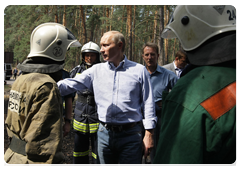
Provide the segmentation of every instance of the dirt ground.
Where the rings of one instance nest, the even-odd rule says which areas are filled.
[[[64,164],[72,164],[73,160],[73,156],[74,142],[74,133],[72,128],[70,132],[68,135],[69,136],[64,137],[63,142],[63,147],[62,149],[65,156],[65,160]],[[10,89],[12,87],[8,87],[6,91],[4,87],[4,123],[7,116],[8,100]],[[5,125],[4,126],[4,154],[7,149],[9,144],[9,142],[8,137]],[[10,86],[9,84],[8,86]]]

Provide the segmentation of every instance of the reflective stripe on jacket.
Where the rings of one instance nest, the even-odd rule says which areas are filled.
[[[77,92],[78,96],[78,101],[76,101],[76,105],[74,111],[74,116],[73,127],[76,132],[79,132],[84,134],[89,133],[96,133],[98,129],[99,123],[97,111],[97,107],[94,101],[94,104],[87,103],[87,97],[88,98],[90,95],[94,100],[94,94],[87,89],[84,89],[86,90],[80,92],[80,91]],[[81,74],[84,70],[86,70],[84,63],[80,64],[82,65],[76,67],[71,71],[70,76],[70,77],[74,78],[77,74]],[[86,99],[86,100],[82,100],[85,99]],[[80,99],[81,97],[81,101]]]

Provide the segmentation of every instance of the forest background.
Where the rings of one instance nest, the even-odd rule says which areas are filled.
[[[48,22],[54,22],[62,24],[68,28],[72,32],[82,45],[90,41],[100,44],[100,40],[104,32],[112,30],[120,31],[125,37],[126,42],[125,53],[129,60],[144,64],[142,57],[142,46],[147,42],[153,42],[158,44],[160,57],[159,56],[158,64],[162,66],[174,60],[175,53],[182,47],[178,39],[162,39],[161,34],[176,6],[174,5],[12,5],[6,7],[4,11],[4,52],[14,52],[14,60],[13,67],[25,60],[30,51],[30,37],[34,28],[43,23]],[[65,69],[69,71],[81,62],[80,53],[82,48],[72,48],[66,53]]]

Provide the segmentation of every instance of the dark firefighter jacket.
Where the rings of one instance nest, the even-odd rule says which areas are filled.
[[[73,127],[75,131],[80,133],[84,134],[91,133],[89,134],[95,133],[97,132],[99,124],[98,116],[97,111],[97,107],[95,103],[94,96],[93,92],[92,92],[87,89],[86,89],[82,91],[77,91],[78,97],[75,108],[74,112],[74,116]],[[81,74],[85,69],[86,71],[85,62],[82,62],[81,65],[78,66],[73,69],[70,73],[70,77],[74,78],[77,74]]]

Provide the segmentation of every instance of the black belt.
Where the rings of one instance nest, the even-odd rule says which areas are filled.
[[[26,142],[16,137],[15,136],[14,134],[11,140],[11,142],[9,146],[9,147],[12,151],[23,155],[26,156],[25,148],[26,144]]]
[[[137,122],[129,123],[122,125],[113,125],[107,124],[103,122],[99,122],[104,126],[105,126],[107,130],[110,130],[116,132],[121,132],[121,131],[129,129],[133,127],[137,124],[140,122]]]
[[[78,100],[79,102],[93,106],[95,106],[95,101],[94,96],[88,95],[86,96],[82,95],[78,95]]]

